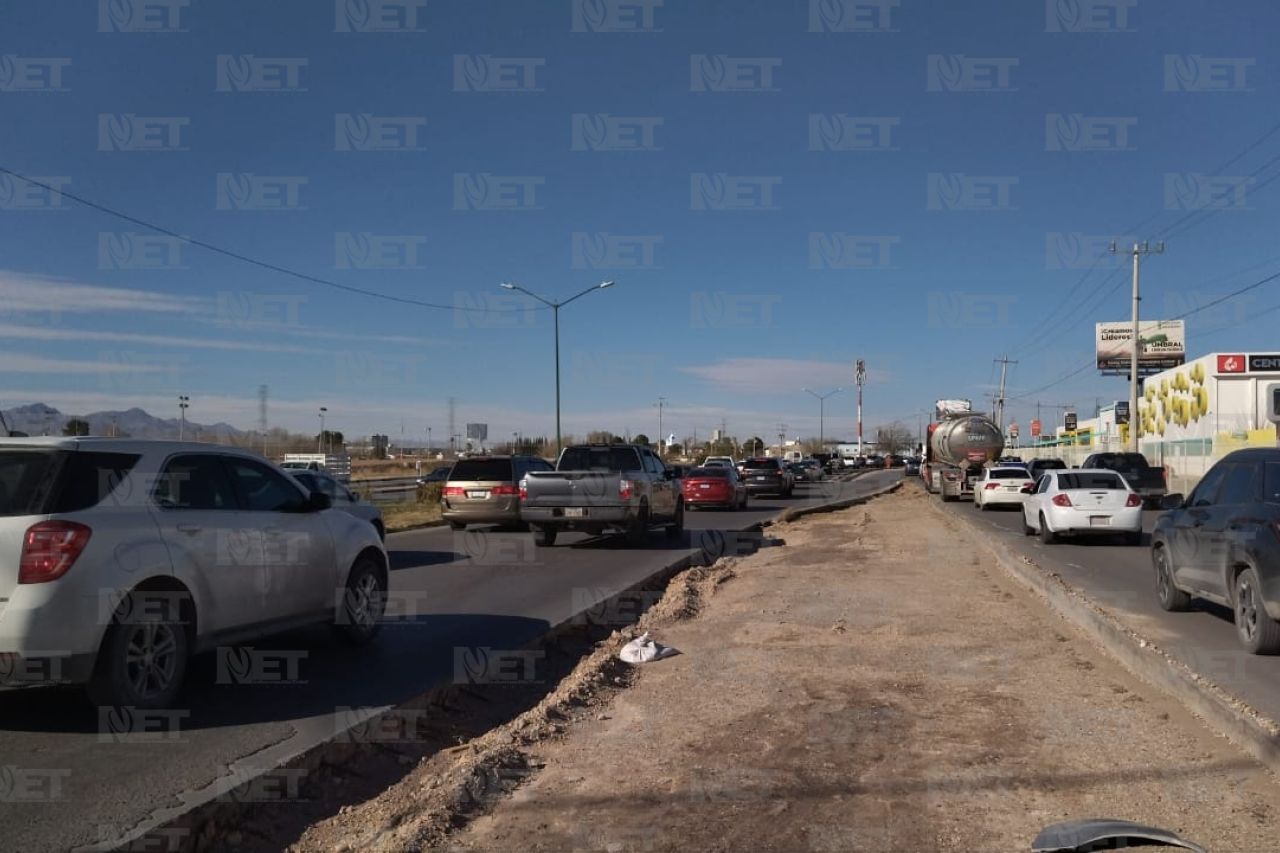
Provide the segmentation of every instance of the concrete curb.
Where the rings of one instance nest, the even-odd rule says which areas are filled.
[[[1084,592],[1068,583],[1059,575],[983,536],[972,520],[955,516],[965,527],[967,536],[992,556],[1006,573],[1044,598],[1052,609],[1095,639],[1103,649],[1136,676],[1169,694],[1219,733],[1239,746],[1274,772],[1280,773],[1280,726],[1162,650],[1153,642],[1127,626],[1120,618],[1091,600]],[[953,518],[931,502],[930,510],[945,518]]]
[[[873,492],[863,495],[815,505],[801,507],[789,508],[780,513],[776,518],[762,522],[762,527],[791,522],[812,514],[833,512],[861,504],[881,495],[894,491],[901,487],[904,481],[900,480]]]

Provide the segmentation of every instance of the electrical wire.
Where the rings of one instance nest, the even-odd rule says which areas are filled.
[[[307,282],[350,293],[395,303],[433,309],[488,314],[501,314],[534,310],[551,310],[542,306],[530,306],[507,310],[460,306],[429,302],[392,295],[340,283],[264,261],[205,241],[182,234],[42,182],[0,165],[0,173],[13,177],[104,214],[237,261]]]

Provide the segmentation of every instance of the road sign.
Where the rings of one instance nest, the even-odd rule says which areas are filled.
[[[1069,432],[1074,432],[1077,430],[1078,426],[1077,414],[1073,412],[1065,413],[1064,424],[1065,429]]]

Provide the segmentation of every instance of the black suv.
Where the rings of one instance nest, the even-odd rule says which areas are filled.
[[[769,457],[748,459],[743,463],[742,478],[749,494],[762,493],[776,494],[785,497],[790,497],[794,489],[794,478],[781,459]]]
[[[1152,536],[1152,555],[1160,606],[1170,611],[1187,609],[1194,595],[1232,608],[1239,640],[1252,652],[1265,655],[1280,652],[1280,555],[1280,449],[1256,448],[1231,452],[1211,468],[1184,501],[1180,495],[1169,495],[1163,503],[1174,508],[1158,517]]]

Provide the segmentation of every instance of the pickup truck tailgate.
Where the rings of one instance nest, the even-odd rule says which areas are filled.
[[[525,474],[526,495],[523,500],[523,505],[533,507],[553,507],[620,504],[620,475],[615,473],[577,472],[573,471],[559,472],[539,471]]]

